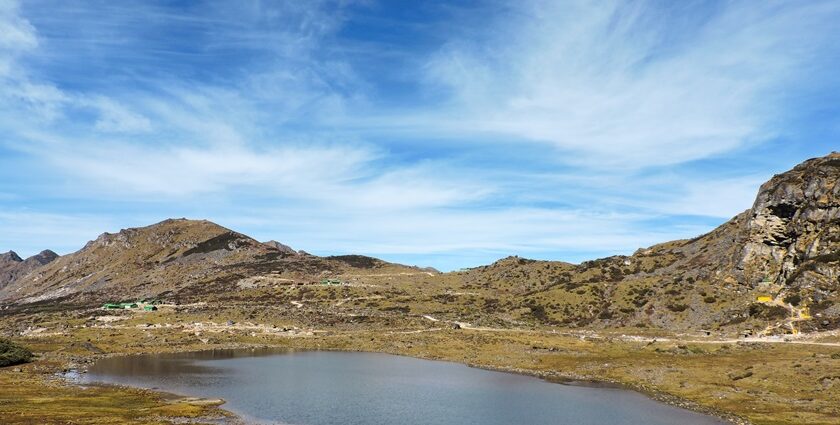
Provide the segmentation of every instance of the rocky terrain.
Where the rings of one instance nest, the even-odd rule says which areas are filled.
[[[808,161],[762,185],[753,207],[707,234],[691,239],[662,243],[625,256],[615,256],[576,264],[508,257],[486,266],[451,273],[390,263],[361,255],[318,257],[273,241],[264,243],[207,221],[179,219],[101,235],[76,252],[56,258],[48,251],[26,260],[11,252],[0,256],[0,336],[31,348],[38,357],[32,364],[0,369],[0,417],[10,423],[224,423],[229,414],[180,401],[169,401],[155,392],[109,387],[80,388],[57,377],[106,355],[266,346],[300,349],[364,350],[447,360],[562,380],[604,381],[626,385],[680,406],[720,415],[740,424],[835,424],[840,416],[840,300],[839,153]],[[158,300],[156,308],[103,309],[102,302]]]
[[[840,154],[834,154],[807,161],[788,172],[775,176],[761,187],[753,207],[711,232],[693,239],[668,242],[638,251],[631,256],[618,256],[585,262],[580,265],[512,258],[462,273],[464,288],[495,290],[499,294],[516,294],[503,308],[524,320],[530,315],[539,322],[580,326],[628,326],[688,330],[725,328],[788,333],[792,332],[835,329],[840,325],[840,187]]]
[[[315,283],[323,277],[356,267],[367,269],[389,265],[381,260],[351,261],[344,257],[322,258],[298,252],[278,242],[261,243],[249,237],[204,220],[170,219],[147,227],[121,230],[117,233],[104,233],[77,252],[43,263],[43,267],[30,267],[29,263],[43,257],[43,253],[19,264],[10,280],[0,291],[0,301],[21,305],[38,302],[92,304],[108,301],[152,298],[171,301],[194,300],[206,295],[226,293],[241,288],[236,284],[242,279],[263,277],[288,283]]]
[[[270,241],[264,242],[264,244],[286,254],[295,255],[301,254],[289,246],[273,240]]]
[[[678,330],[703,330],[775,334],[840,328],[840,184],[840,154],[834,153],[822,158],[812,159],[762,185],[753,207],[711,232],[693,239],[668,242],[642,249],[629,256],[617,256],[575,264],[510,257],[490,265],[453,273],[396,265],[365,256],[316,257],[274,241],[264,243],[207,221],[168,220],[151,226],[103,234],[77,252],[58,258],[47,252],[23,261],[11,252],[0,259],[0,303],[18,305],[37,303],[97,303],[116,300],[152,298],[177,302],[244,300],[306,303],[319,306],[323,314],[351,314],[357,317],[389,315],[428,316],[503,328],[522,326],[627,327]],[[334,304],[335,294],[322,288],[323,278],[343,283],[343,297],[368,301]]]

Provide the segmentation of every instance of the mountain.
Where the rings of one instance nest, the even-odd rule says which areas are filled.
[[[580,326],[627,326],[690,329],[735,326],[746,329],[766,330],[768,321],[772,327],[812,330],[840,327],[840,184],[840,152],[809,160],[788,172],[775,176],[761,187],[752,208],[740,214],[711,232],[693,239],[668,242],[638,251],[631,256],[619,256],[585,262],[579,265],[512,258],[462,273],[469,287],[489,287],[514,291],[522,298],[509,310],[522,312],[517,318]]]
[[[0,264],[16,264],[22,262],[23,260],[18,254],[13,251],[9,251],[0,255]]]
[[[17,271],[19,270],[23,259],[18,256],[13,250],[6,253],[0,254],[0,288],[7,284],[16,278]]]
[[[840,170],[840,154],[836,153],[807,161],[761,185],[753,206],[704,236],[654,245],[627,256],[614,256],[576,264],[508,257],[486,266],[450,273],[399,265],[360,255],[317,257],[274,241],[263,243],[210,222],[181,219],[102,235],[77,252],[54,259],[49,253],[29,265],[12,252],[0,256],[0,275],[7,283],[0,286],[0,303],[19,303],[71,301],[81,303],[152,297],[173,300],[211,301],[274,305],[291,296],[324,314],[331,312],[347,317],[433,317],[498,327],[537,326],[663,328],[673,330],[721,329],[775,333],[822,330],[840,328]],[[319,284],[325,278],[347,283],[339,289]],[[337,302],[339,296],[366,302]]]
[[[0,255],[0,289],[22,276],[36,269],[53,261],[60,256],[50,250],[45,250],[24,260],[13,251],[8,252]]]
[[[71,300],[77,302],[95,302],[126,299],[161,298],[195,299],[204,295],[228,293],[239,288],[237,284],[240,280],[255,276],[270,275],[274,278],[290,281],[310,282],[319,280],[320,276],[338,272],[353,267],[342,259],[332,259],[300,254],[278,243],[270,244],[261,243],[249,237],[205,220],[170,219],[147,227],[124,229],[116,233],[104,233],[78,251],[21,274],[0,290],[0,301],[26,303],[50,300]]]

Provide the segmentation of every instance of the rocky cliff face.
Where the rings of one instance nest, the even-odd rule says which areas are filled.
[[[792,297],[809,301],[818,312],[830,308],[829,304],[834,304],[840,284],[840,203],[840,153],[833,153],[827,156],[806,161],[788,172],[775,176],[761,187],[750,215],[746,230],[747,238],[738,267],[748,285],[775,284]]]
[[[786,173],[775,176],[761,187],[754,205],[750,212],[750,219],[747,225],[748,238],[739,266],[748,282],[755,283],[766,281],[787,285],[797,285],[799,280],[833,278],[831,270],[820,266],[837,261],[833,257],[840,252],[840,169],[840,153],[834,153],[826,157],[809,160]],[[822,276],[811,276],[812,272]]]
[[[791,331],[793,326],[808,330],[840,328],[840,155],[834,153],[825,157],[808,160],[788,172],[775,176],[761,187],[752,208],[709,233],[690,240],[674,241],[639,250],[631,256],[618,256],[571,265],[553,262],[503,261],[465,273],[464,281],[473,286],[522,288],[523,296],[513,306],[522,319],[531,319],[535,310],[542,322],[581,326],[631,326],[679,329],[713,329],[721,327],[752,329],[780,326],[772,332]]]

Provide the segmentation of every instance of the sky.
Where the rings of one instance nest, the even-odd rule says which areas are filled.
[[[453,1],[389,0],[84,1],[0,0],[0,251],[14,250],[24,257],[48,248],[62,254],[72,253],[103,232],[148,225],[172,217],[207,219],[263,241],[273,239],[320,256],[353,253],[446,270],[485,264],[509,255],[574,262],[619,254],[664,241],[701,235],[750,207],[761,183],[803,161],[840,148],[840,1],[564,1],[522,0]]]

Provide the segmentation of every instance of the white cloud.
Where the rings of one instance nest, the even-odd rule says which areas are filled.
[[[443,106],[427,101],[440,93],[417,93],[417,105],[378,106],[367,81],[348,63],[323,51],[342,21],[319,3],[284,2],[280,9],[261,10],[260,1],[199,17],[175,17],[118,5],[105,17],[116,19],[80,43],[107,58],[117,48],[135,61],[145,61],[145,28],[131,8],[156,19],[184,19],[185,25],[214,23],[202,45],[206,53],[231,49],[257,51],[269,57],[242,64],[246,72],[225,74],[225,78],[137,78],[137,85],[63,85],[21,65],[26,54],[51,56],[31,25],[20,16],[16,3],[0,2],[0,42],[0,125],[7,135],[0,143],[48,172],[56,186],[44,185],[36,196],[115,207],[114,222],[89,216],[56,215],[28,211],[0,214],[0,241],[22,250],[57,239],[80,244],[116,226],[148,224],[165,213],[211,219],[263,239],[274,238],[311,251],[412,254],[590,252],[623,252],[664,240],[693,236],[709,229],[705,226],[651,225],[655,219],[675,215],[702,215],[724,219],[748,207],[761,180],[739,170],[719,177],[656,166],[680,163],[736,150],[773,134],[778,97],[797,77],[797,70],[814,57],[808,43],[818,46],[838,8],[830,3],[774,6],[732,3],[688,28],[673,28],[645,6],[535,1],[511,3],[521,11],[506,22],[492,22],[490,39],[455,38],[427,63],[427,80],[451,94]],[[533,143],[511,147],[511,157],[487,158],[477,151],[502,139],[524,139]],[[458,159],[425,150],[423,137],[459,144]],[[290,18],[274,26],[262,18],[276,13]],[[148,205],[142,220],[130,209]]]
[[[127,107],[111,99],[104,97],[98,97],[92,101],[92,105],[99,109],[100,115],[93,126],[96,130],[108,133],[141,133],[150,131],[152,127],[150,120],[144,116],[131,110]]]
[[[783,96],[791,85],[807,86],[799,71],[819,59],[820,48],[831,43],[840,8],[836,1],[780,4],[730,1],[703,21],[699,11],[679,9],[682,14],[698,14],[694,27],[647,3],[560,1],[522,1],[521,15],[493,24],[494,37],[478,40],[454,40],[428,64],[429,79],[450,88],[454,98],[442,121],[452,126],[451,115],[462,127],[552,144],[571,153],[568,161],[598,168],[617,166],[631,168],[680,163],[727,152],[765,139],[774,134]]]
[[[43,82],[34,82],[30,80],[29,76],[19,63],[20,56],[38,48],[37,32],[30,22],[20,16],[19,2],[14,0],[0,1],[0,111],[8,110],[41,119],[52,120],[59,114],[63,103],[67,100],[65,94],[51,84]]]
[[[335,92],[336,86],[358,84],[351,70],[339,62],[312,60],[312,52],[320,48],[317,39],[337,29],[341,13],[327,13],[320,4],[304,6],[291,3],[276,7],[253,4],[251,8],[211,12],[242,18],[212,28],[217,31],[206,49],[230,48],[217,43],[232,43],[240,48],[264,49],[281,59],[225,84],[176,80],[155,81],[154,90],[115,90],[105,94],[92,91],[74,92],[60,89],[45,81],[30,82],[34,77],[22,68],[15,84],[8,84],[13,93],[0,104],[21,119],[6,118],[6,124],[15,136],[2,142],[9,148],[27,154],[41,164],[68,177],[68,185],[55,190],[86,198],[134,200],[195,199],[202,196],[233,197],[246,193],[256,197],[285,199],[315,207],[394,210],[448,206],[483,197],[489,189],[444,170],[444,163],[387,164],[387,152],[349,137],[280,131],[284,123],[306,116],[313,120],[332,119],[345,113],[345,97]],[[110,16],[128,27],[136,24],[131,15],[117,8]],[[264,21],[268,15],[283,15],[290,25],[273,27]],[[27,109],[36,110],[49,122],[29,119]],[[117,37],[107,32],[92,37],[98,44],[107,42],[102,37]],[[139,14],[158,12],[139,10]]]
[[[10,51],[14,52],[34,48],[38,45],[35,28],[26,20],[21,18],[19,14],[19,2],[15,0],[3,0],[0,4],[0,52],[5,51]]]

